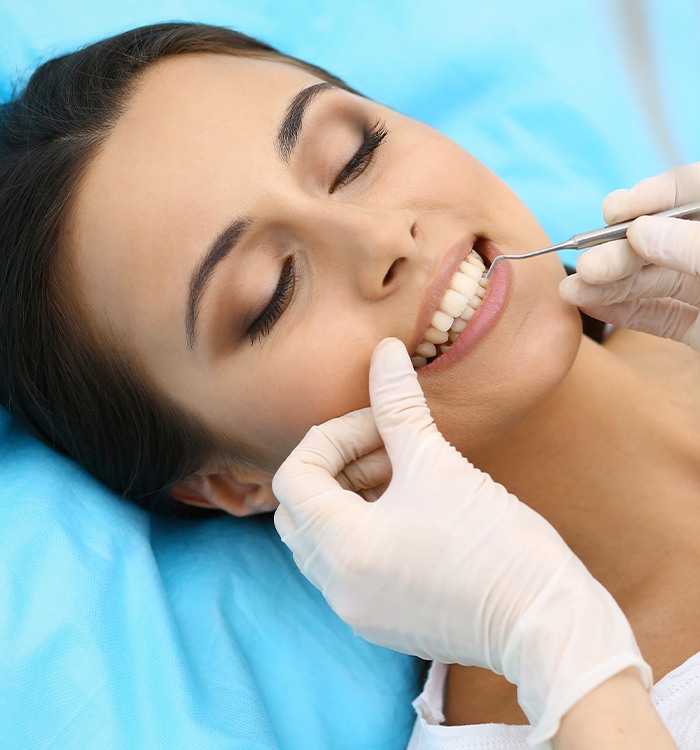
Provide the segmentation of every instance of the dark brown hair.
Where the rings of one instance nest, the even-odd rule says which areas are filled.
[[[45,63],[34,72],[23,91],[0,108],[0,401],[43,442],[74,459],[115,491],[157,512],[185,512],[170,496],[168,486],[226,452],[223,439],[157,391],[128,351],[94,330],[70,287],[70,266],[65,253],[65,234],[74,196],[84,170],[126,107],[139,77],[149,65],[168,56],[189,53],[217,53],[276,60],[295,65],[351,91],[343,82],[322,69],[285,55],[266,44],[226,28],[190,23],[165,23],[133,29]]]

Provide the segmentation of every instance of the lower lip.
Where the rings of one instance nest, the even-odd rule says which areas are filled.
[[[497,265],[489,282],[486,294],[481,304],[465,329],[451,346],[447,352],[417,371],[419,375],[437,373],[447,369],[469,352],[490,332],[499,320],[509,296],[512,278],[510,263],[501,260]],[[489,243],[490,247],[484,248],[483,252],[477,251],[487,260],[499,254],[496,248]]]

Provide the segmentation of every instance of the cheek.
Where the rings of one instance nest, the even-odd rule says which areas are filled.
[[[461,215],[475,217],[479,214],[477,207],[483,193],[483,181],[493,175],[465,150],[446,136],[427,125],[389,112],[386,117],[390,133],[386,147],[391,169],[386,171],[385,178],[378,182],[375,198],[380,201],[386,200],[388,194],[402,205],[418,209],[423,216],[448,211],[452,216]]]
[[[303,350],[295,350],[285,345],[270,347],[270,357],[266,357],[265,378],[249,379],[242,389],[246,394],[246,410],[243,416],[247,424],[247,442],[273,466],[278,466],[312,426],[369,405],[368,384],[369,363],[374,342],[368,342],[363,346],[361,342],[333,341],[326,330],[325,338],[315,340],[311,336]]]

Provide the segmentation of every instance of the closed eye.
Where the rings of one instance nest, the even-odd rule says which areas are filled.
[[[365,126],[363,132],[363,137],[359,148],[342,170],[328,192],[334,193],[337,189],[346,185],[359,174],[365,170],[371,161],[375,151],[384,141],[388,134],[388,130],[384,122],[378,120],[372,127]]]
[[[252,344],[257,340],[267,335],[288,305],[293,295],[296,279],[294,258],[290,256],[285,260],[276,289],[264,310],[253,322],[249,327],[246,333]],[[365,126],[363,130],[362,142],[357,150],[339,174],[330,189],[330,193],[346,185],[365,170],[372,160],[373,155],[376,150],[384,141],[388,134],[388,130],[384,122],[378,120],[373,126]]]
[[[277,286],[269,302],[263,311],[253,322],[249,327],[246,333],[253,345],[257,339],[266,336],[287,307],[293,295],[296,281],[294,257],[290,256],[285,260]]]

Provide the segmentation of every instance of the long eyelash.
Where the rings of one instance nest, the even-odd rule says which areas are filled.
[[[253,345],[257,339],[266,336],[270,331],[277,320],[285,310],[293,294],[296,282],[295,265],[294,259],[291,255],[285,260],[276,289],[266,307],[248,329],[247,334]]]
[[[381,145],[388,135],[388,130],[386,124],[379,120],[371,127],[365,126],[363,132],[363,138],[359,148],[338,176],[330,191],[332,193],[339,187],[346,185],[355,176],[366,168],[370,162],[374,151]]]

